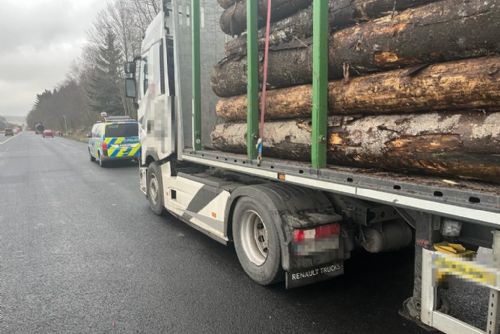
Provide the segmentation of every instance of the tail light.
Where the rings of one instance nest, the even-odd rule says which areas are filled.
[[[103,141],[102,144],[102,149],[103,151],[107,151],[108,147],[106,143],[106,142]]]
[[[304,230],[300,229],[294,230],[293,239],[295,243],[300,243],[307,240],[319,240],[329,238],[333,236],[340,236],[340,224],[331,224],[329,225],[325,225],[317,227],[313,229],[308,229]]]

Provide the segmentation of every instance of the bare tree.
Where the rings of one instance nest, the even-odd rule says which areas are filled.
[[[73,64],[68,72],[67,79],[56,88],[52,90],[46,90],[37,96],[32,110],[27,118],[31,126],[38,122],[43,122],[48,127],[59,130],[77,130],[88,129],[98,118],[99,113],[95,104],[96,96],[89,96],[89,92],[96,92],[98,86],[102,84],[107,87],[105,94],[99,94],[98,99],[102,101],[120,101],[126,114],[135,115],[135,110],[132,104],[124,97],[124,75],[121,67],[126,61],[130,61],[136,56],[140,55],[141,42],[148,26],[161,10],[161,0],[109,0],[106,7],[97,15],[91,27],[87,33],[87,44],[83,47],[81,55]],[[103,46],[109,43],[109,39],[112,34],[115,39],[114,44],[116,51],[108,59],[113,59],[113,70],[111,74],[104,68],[106,61],[103,62]],[[107,86],[102,82],[107,81]]]

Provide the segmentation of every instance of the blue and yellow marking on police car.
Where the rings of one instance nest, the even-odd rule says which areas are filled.
[[[111,137],[109,138],[105,138],[104,142],[109,146],[114,145],[118,145],[122,144],[125,140],[125,137]]]
[[[108,157],[113,158],[134,157],[138,157],[140,153],[141,146],[140,142],[135,144],[131,144],[126,146],[112,145],[112,146],[108,148]]]

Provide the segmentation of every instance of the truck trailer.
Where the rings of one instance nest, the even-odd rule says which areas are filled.
[[[336,277],[344,273],[344,263],[358,247],[372,253],[394,251],[415,245],[414,293],[404,303],[401,313],[420,324],[449,333],[497,333],[499,326],[498,298],[499,284],[498,276],[500,249],[500,187],[494,183],[465,179],[382,171],[373,169],[326,164],[327,73],[328,21],[328,1],[313,0],[313,93],[311,157],[307,162],[267,157],[265,148],[260,152],[258,128],[258,14],[257,1],[246,1],[248,72],[247,154],[229,153],[214,148],[210,134],[219,122],[215,111],[218,98],[211,89],[210,80],[214,66],[225,56],[224,44],[232,39],[219,30],[219,19],[224,11],[216,1],[192,0],[163,0],[163,10],[148,27],[143,41],[141,55],[126,65],[126,94],[137,101],[142,150],[140,165],[140,189],[147,197],[151,209],[157,216],[167,212],[224,245],[233,244],[242,268],[251,279],[264,286],[284,282],[289,289]],[[454,275],[491,289],[487,330],[480,330],[446,314],[437,288],[445,275]],[[478,247],[492,248],[493,257],[489,265],[476,264],[473,254]]]

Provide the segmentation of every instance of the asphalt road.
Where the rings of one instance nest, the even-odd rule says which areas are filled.
[[[403,300],[412,293],[412,252],[369,256],[358,254],[346,264],[346,274],[332,281],[288,291],[281,285],[269,288],[260,287],[248,279],[240,267],[233,248],[221,245],[170,216],[158,217],[150,212],[146,200],[139,190],[137,166],[126,164],[104,169],[89,161],[86,144],[60,138],[44,139],[31,133],[24,133],[0,146],[0,333],[248,333],[424,333],[419,328],[399,316],[398,310]]]
[[[0,131],[0,145],[5,144],[9,141],[13,139],[13,136],[5,136],[3,131]]]

